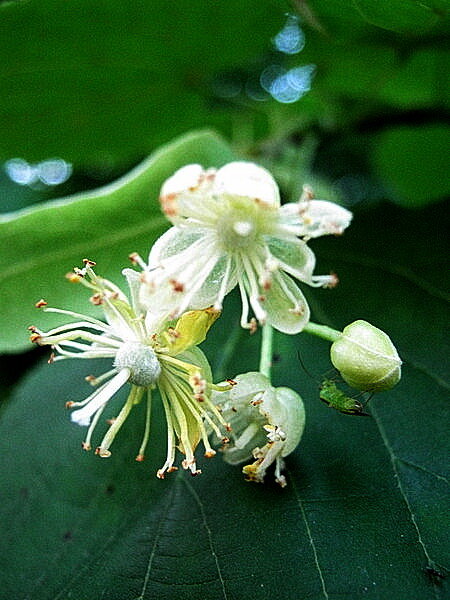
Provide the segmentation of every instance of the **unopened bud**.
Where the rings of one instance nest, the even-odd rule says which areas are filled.
[[[365,321],[357,320],[344,328],[341,337],[332,344],[330,353],[331,361],[348,385],[361,391],[377,392],[391,389],[398,383],[401,377],[401,366],[402,362],[393,343],[387,334]]]

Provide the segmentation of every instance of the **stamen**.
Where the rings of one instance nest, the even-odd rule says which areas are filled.
[[[87,451],[91,451],[91,441],[92,435],[97,424],[105,408],[106,404],[105,404],[99,408],[95,414],[88,429],[86,437],[82,445],[83,450]]]
[[[143,396],[144,389],[134,385],[132,385],[127,399],[115,420],[109,428],[96,452],[101,457],[109,457],[111,454],[109,448],[118,432],[127,418],[132,408],[136,402],[137,396]]]
[[[132,263],[138,265],[143,271],[147,271],[148,267],[147,265],[141,257],[137,252],[132,252],[128,257]]]
[[[311,286],[316,287],[334,288],[338,285],[339,281],[338,277],[334,272],[329,275],[317,276],[313,276],[310,283],[308,282]]]
[[[85,379],[90,385],[95,386],[99,385],[102,382],[108,379],[109,379],[119,371],[115,368],[109,371],[108,371],[97,377],[93,375],[88,375]]]
[[[122,369],[115,377],[104,385],[101,390],[97,390],[97,393],[86,406],[75,411],[71,415],[72,421],[80,425],[89,425],[92,415],[112,397],[127,381],[130,375],[129,369]]]
[[[135,460],[139,462],[143,461],[145,457],[145,452],[148,442],[150,434],[151,416],[151,407],[152,405],[151,390],[148,388],[147,393],[146,418],[144,436],[140,448]]]
[[[165,479],[165,471],[170,472],[174,470],[173,463],[175,459],[175,451],[174,428],[170,406],[164,390],[160,387],[160,393],[163,404],[164,407],[167,425],[167,457],[163,467],[158,470],[156,476],[160,479]]]

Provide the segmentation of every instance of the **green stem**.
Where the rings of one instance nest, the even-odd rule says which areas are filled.
[[[341,332],[330,327],[311,322],[310,322],[304,327],[303,332],[312,334],[329,341],[333,342],[340,338],[342,334]]]
[[[270,380],[272,363],[272,355],[273,333],[273,329],[271,325],[265,324],[262,329],[262,336],[261,349],[259,371],[264,375]]]

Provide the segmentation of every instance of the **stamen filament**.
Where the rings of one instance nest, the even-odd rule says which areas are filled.
[[[144,389],[137,386],[132,385],[127,399],[122,408],[105,435],[98,449],[98,454],[102,457],[109,457],[111,453],[110,454],[109,448],[115,437],[128,416],[135,403],[136,395],[143,395]]]
[[[137,455],[136,460],[143,461],[145,456],[145,451],[148,443],[150,434],[151,418],[151,412],[152,402],[151,389],[148,389],[147,392],[146,415],[145,427],[143,439]]]

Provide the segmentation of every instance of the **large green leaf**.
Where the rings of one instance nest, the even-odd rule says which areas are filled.
[[[160,149],[122,178],[106,187],[44,204],[4,216],[0,221],[0,270],[2,329],[0,336],[0,351],[18,351],[27,347],[26,327],[34,322],[37,315],[33,304],[44,296],[52,305],[86,311],[84,304],[85,297],[64,279],[65,274],[87,257],[98,262],[100,273],[122,284],[121,269],[130,265],[126,257],[133,251],[139,252],[146,258],[151,245],[170,223],[162,216],[157,199],[162,182],[178,168],[190,162],[198,162],[207,166],[220,165],[230,160],[232,155],[227,145],[215,134],[204,131],[189,134]],[[50,318],[46,323],[57,322]]]
[[[148,462],[137,464],[133,460],[143,429],[143,408],[138,405],[114,445],[112,457],[106,461],[78,449],[83,430],[70,423],[63,409],[64,401],[81,399],[89,390],[82,377],[95,366],[76,363],[41,364],[24,377],[0,413],[1,490],[0,517],[2,521],[0,585],[4,596],[32,600],[124,600],[175,599],[229,600],[304,599],[444,600],[448,595],[448,581],[425,571],[430,566],[445,577],[450,561],[447,529],[449,524],[448,483],[447,385],[444,379],[449,335],[444,331],[447,306],[442,272],[444,240],[436,236],[446,215],[444,206],[410,213],[387,206],[360,214],[343,238],[315,241],[314,245],[324,269],[336,269],[342,281],[336,290],[317,290],[310,295],[315,318],[337,328],[362,317],[389,332],[405,362],[403,379],[397,387],[370,400],[371,418],[362,419],[338,414],[319,402],[317,386],[301,368],[296,351],[318,379],[329,367],[327,343],[308,336],[275,336],[274,384],[291,386],[303,395],[307,411],[307,428],[298,449],[287,459],[288,487],[281,489],[269,480],[263,485],[245,483],[238,469],[225,465],[218,456],[202,463],[203,474],[195,479],[180,471],[159,482],[153,474],[163,460],[165,441],[164,424],[157,401]],[[229,297],[223,317],[214,325],[205,347],[217,370],[229,376],[258,366],[258,338],[238,329],[238,298]]]
[[[80,2],[55,2],[51,0],[31,0],[0,6],[0,160],[20,156],[30,160],[39,160],[56,155],[76,164],[91,167],[107,162],[120,166],[147,154],[158,144],[188,129],[213,123],[214,115],[208,102],[213,76],[217,71],[239,68],[257,59],[270,45],[270,40],[284,24],[286,5],[282,0],[257,0],[217,2],[182,0],[136,0],[125,4],[117,0],[84,0]]]

